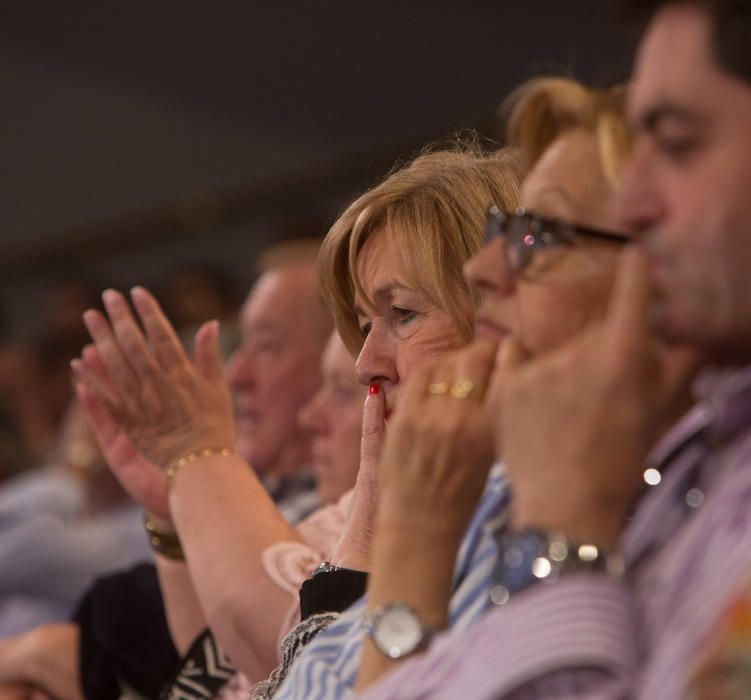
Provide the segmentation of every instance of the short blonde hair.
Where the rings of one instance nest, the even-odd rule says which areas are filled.
[[[461,336],[467,341],[472,337],[474,318],[467,314],[467,300],[475,307],[480,300],[476,290],[470,290],[463,276],[463,264],[483,246],[488,209],[493,204],[512,210],[518,205],[522,172],[517,154],[507,148],[487,155],[474,143],[457,145],[453,149],[423,153],[405,166],[394,171],[379,184],[352,202],[334,224],[323,242],[319,258],[319,271],[324,298],[332,311],[337,328],[346,346],[354,354],[359,353],[364,340],[354,309],[355,293],[366,297],[357,270],[358,254],[367,240],[377,231],[384,231],[400,260],[403,272],[411,285],[423,292],[434,305],[450,314]]]
[[[504,127],[506,143],[519,149],[525,169],[530,169],[553,142],[565,132],[574,129],[584,129],[594,134],[597,140],[603,170],[609,182],[614,186],[631,151],[632,137],[625,116],[626,87],[620,86],[604,89],[589,88],[571,79],[555,77],[544,77],[528,81],[513,91],[501,106],[499,112]]]

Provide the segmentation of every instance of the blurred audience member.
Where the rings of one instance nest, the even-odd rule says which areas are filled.
[[[168,317],[186,346],[189,346],[198,328],[208,319],[220,320],[220,345],[223,357],[227,358],[236,348],[240,340],[237,315],[237,310],[242,303],[242,299],[233,281],[225,271],[209,265],[191,264],[182,267],[166,275],[165,280],[156,287],[155,294]]]
[[[0,637],[17,634],[43,623],[67,618],[79,598],[97,576],[152,557],[143,533],[140,509],[131,502],[118,483],[104,466],[102,457],[80,405],[75,400],[70,406],[61,426],[61,433],[52,464],[6,481],[0,488],[0,604]]]
[[[45,397],[42,370],[39,358],[33,346],[6,338],[0,342],[0,480],[27,468],[41,464],[54,441],[55,430]]]
[[[40,380],[46,410],[53,430],[57,431],[73,395],[70,374],[70,361],[76,357],[87,340],[86,330],[81,320],[81,315],[85,309],[101,305],[99,297],[101,285],[82,274],[77,276],[70,273],[52,281],[46,289],[39,312],[35,342],[36,354],[39,360]]]

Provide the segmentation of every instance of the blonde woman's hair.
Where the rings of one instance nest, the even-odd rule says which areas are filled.
[[[346,346],[354,355],[360,351],[364,340],[354,309],[355,294],[367,298],[358,274],[358,255],[366,241],[375,233],[383,231],[400,263],[400,270],[410,285],[424,293],[431,302],[451,316],[459,333],[467,342],[473,335],[474,315],[467,313],[468,302],[475,309],[480,300],[477,292],[469,288],[462,274],[463,264],[480,249],[483,243],[488,210],[492,203],[511,211],[518,206],[522,171],[517,153],[506,148],[487,155],[473,142],[455,145],[453,149],[423,153],[406,165],[394,171],[379,184],[352,202],[334,224],[323,242],[319,258],[319,271],[324,298],[332,310],[337,328]]]
[[[571,79],[555,77],[544,77],[528,81],[513,91],[500,107],[499,115],[504,126],[505,142],[519,149],[525,168],[530,169],[553,142],[566,131],[573,129],[583,129],[595,134],[604,172],[611,185],[615,185],[631,150],[632,138],[625,117],[626,87],[620,86],[604,89],[588,88]]]

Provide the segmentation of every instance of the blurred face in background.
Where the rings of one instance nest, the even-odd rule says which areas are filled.
[[[298,423],[298,413],[318,389],[320,382],[320,357],[330,329],[323,328],[315,267],[314,263],[298,263],[267,272],[258,281],[251,291],[241,313],[241,345],[228,362],[227,373],[235,403],[237,450],[259,473],[280,474],[291,472],[310,464],[309,436]]]
[[[300,422],[312,437],[312,465],[316,475],[319,498],[324,503],[333,503],[354,486],[359,467],[363,406],[367,390],[358,380],[353,359],[336,332],[330,338],[323,355],[321,368],[322,382],[318,391],[300,413]]]

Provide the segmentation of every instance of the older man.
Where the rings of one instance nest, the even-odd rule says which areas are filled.
[[[638,52],[629,109],[636,133],[635,151],[618,200],[623,222],[637,234],[639,245],[625,252],[609,319],[549,356],[526,363],[509,342],[502,363],[504,402],[502,438],[514,497],[510,512],[514,529],[499,558],[497,608],[466,633],[439,638],[425,656],[401,667],[362,695],[369,700],[388,698],[661,698],[686,698],[692,667],[714,623],[751,567],[751,316],[747,311],[751,293],[751,4],[744,0],[641,0],[631,4],[648,14],[649,24]],[[647,457],[675,385],[690,374],[692,363],[702,364],[696,407]],[[578,398],[576,417],[561,409],[573,394]],[[643,487],[645,465],[653,488],[632,505]]]

